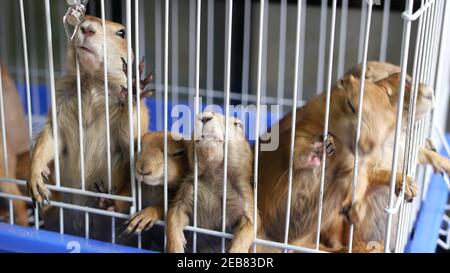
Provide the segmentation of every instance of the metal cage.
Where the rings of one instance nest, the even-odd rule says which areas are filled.
[[[165,134],[164,213],[168,208],[167,165],[167,134],[177,116],[171,110],[177,105],[186,105],[198,114],[203,108],[199,98],[205,97],[207,105],[223,106],[225,117],[230,115],[230,105],[254,105],[252,121],[246,132],[254,147],[254,176],[255,208],[257,204],[259,136],[283,115],[302,105],[315,94],[324,91],[327,96],[324,136],[328,131],[331,86],[333,82],[344,75],[346,69],[357,63],[362,63],[363,79],[368,59],[396,62],[401,66],[401,84],[398,108],[392,170],[398,170],[398,157],[405,156],[404,173],[415,177],[420,189],[419,197],[411,204],[405,203],[403,198],[395,198],[395,176],[391,177],[389,206],[386,210],[387,222],[385,244],[387,252],[391,243],[392,217],[400,217],[395,244],[395,252],[421,251],[414,242],[420,238],[422,215],[430,202],[430,186],[431,169],[417,166],[417,149],[428,137],[440,144],[450,154],[448,143],[444,135],[447,117],[450,85],[450,53],[448,49],[450,18],[448,1],[440,0],[402,1],[386,0],[380,1],[370,0],[352,1],[346,0],[250,1],[203,1],[199,0],[107,1],[90,1],[88,10],[100,12],[100,18],[121,17],[128,34],[128,79],[132,77],[132,70],[138,71],[138,67],[132,67],[132,46],[137,59],[145,55],[155,73],[156,96],[147,101],[151,114],[151,127],[138,130],[162,130]],[[66,40],[62,17],[69,6],[64,1],[46,0],[37,1],[1,0],[0,5],[1,69],[8,69],[14,75],[28,119],[28,135],[31,149],[36,135],[42,127],[49,109],[56,109],[55,92],[55,78],[65,74],[64,56]],[[131,215],[52,200],[51,206],[58,208],[60,233],[64,233],[64,209],[81,211],[85,213],[85,238],[89,240],[89,218],[96,214],[112,218],[110,243],[87,244],[79,238],[68,235],[62,238],[42,230],[39,208],[31,208],[31,199],[27,196],[0,192],[0,198],[6,202],[9,218],[0,227],[0,251],[138,251],[152,248],[143,244],[141,235],[137,236],[135,248],[116,246],[116,219],[128,219]],[[416,123],[412,121],[415,110],[415,101],[411,100],[405,155],[399,154],[398,144],[400,140],[404,91],[407,71],[412,71],[412,91],[417,92],[418,83],[424,83],[436,89],[437,104],[429,117]],[[59,150],[55,143],[55,185],[48,185],[50,191],[129,202],[132,208],[130,214],[142,208],[141,183],[135,183],[133,162],[135,155],[141,148],[140,139],[135,143],[130,132],[130,167],[132,191],[130,196],[93,192],[86,189],[83,178],[80,188],[64,187],[59,177]],[[3,81],[0,77],[0,103],[5,177],[0,178],[0,183],[13,183],[23,187],[27,181],[8,178],[7,128],[5,120]],[[449,248],[448,217],[444,212],[448,193],[442,193],[441,215],[436,215],[439,227],[433,234],[447,237],[434,238],[433,247]],[[30,206],[34,229],[14,226],[13,200],[25,200]],[[274,242],[255,237],[254,243],[292,251],[319,252],[320,232],[316,236],[317,248],[311,249],[288,244],[287,229],[284,242]],[[208,230],[197,227],[196,220],[187,231],[230,239],[233,235],[226,232],[224,223],[221,230]],[[62,248],[40,247],[47,243],[32,240],[40,234],[62,245]],[[80,121],[79,134],[82,177],[84,173],[83,128]],[[127,101],[129,108],[129,129],[134,127],[132,116],[133,100],[130,94]],[[357,182],[358,156],[355,156],[353,190]],[[53,136],[57,135],[56,111],[51,111],[53,122]],[[360,131],[362,108],[358,110],[357,143]],[[290,157],[290,185],[292,180],[293,141]],[[321,186],[323,190],[325,167],[323,163],[321,173]],[[111,160],[109,152],[105,159],[111,174]],[[119,3],[123,6],[121,13],[112,6]],[[111,131],[107,130],[105,141],[109,144]],[[444,176],[445,190],[449,187],[448,177]],[[319,213],[322,207],[323,192],[320,193]],[[105,62],[105,93],[108,88]],[[320,231],[321,221],[320,215],[316,231]],[[289,216],[291,198],[287,200]],[[81,117],[82,108],[80,103],[78,109]],[[225,174],[224,189],[228,186]],[[107,188],[111,190],[111,176]],[[133,88],[128,80],[128,91]],[[364,80],[359,88],[364,91]],[[157,223],[164,227],[164,220]],[[197,213],[194,204],[194,220]],[[254,223],[258,219],[255,210]],[[287,226],[291,217],[286,217]]]

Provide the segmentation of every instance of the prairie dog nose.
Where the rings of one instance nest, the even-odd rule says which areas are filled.
[[[213,117],[213,113],[211,112],[205,112],[201,113],[198,117],[198,118],[203,124],[205,124],[210,121]]]
[[[210,116],[203,116],[201,119],[202,123],[205,124],[213,118]]]
[[[96,32],[95,31],[92,27],[92,26],[88,25],[90,26],[81,26],[80,29],[81,31],[84,35],[89,37],[95,35]]]

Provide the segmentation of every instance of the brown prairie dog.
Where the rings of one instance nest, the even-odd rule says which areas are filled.
[[[3,103],[5,116],[6,144],[8,162],[8,172],[4,169],[3,146],[3,139],[0,127],[0,177],[16,178],[17,157],[19,153],[28,153],[29,149],[28,128],[24,117],[24,113],[21,101],[13,80],[8,71],[6,66],[0,64],[0,69],[1,73],[0,78],[0,83],[2,88],[4,101]],[[27,204],[23,201],[13,199],[14,221],[17,224],[26,226],[28,223]],[[22,194],[17,184],[11,183],[0,182],[0,191],[3,192],[16,195],[21,196]],[[6,199],[0,198],[2,202],[7,200]]]
[[[103,69],[103,30],[100,19],[92,16],[86,16],[79,29],[72,44],[68,44],[67,62],[68,74],[58,81],[56,88],[57,122],[61,185],[67,187],[80,188],[81,185],[77,98],[77,87],[75,64],[75,57],[78,53],[80,64],[82,117],[84,136],[84,147],[85,181],[86,189],[94,192],[94,184],[100,181],[108,181],[107,169],[106,124],[105,118],[110,120],[112,187],[120,192],[130,184],[128,106],[120,103],[121,86],[127,86],[127,80],[122,67],[122,59],[127,57],[126,35],[124,26],[114,22],[106,21],[106,27],[109,97],[109,117],[105,116],[105,97]],[[50,193],[44,183],[42,174],[50,162],[54,160],[54,140],[52,130],[52,118],[49,113],[48,121],[38,137],[33,151],[31,171],[28,183],[29,193],[37,202],[42,204],[45,199],[49,198]],[[84,205],[96,206],[96,201],[87,197],[71,195],[62,197],[63,201]],[[148,128],[148,109],[141,100],[140,124],[143,132]],[[84,213],[74,213],[81,218],[72,219],[71,224],[75,234],[83,231]],[[134,137],[137,138],[137,108],[133,108]],[[97,221],[90,221],[91,225],[95,225]],[[95,234],[94,228],[90,230]]]
[[[321,95],[309,101],[304,107],[297,109],[296,137],[295,141],[291,217],[289,232],[289,242],[297,245],[315,247],[314,242],[318,211],[320,183],[320,160],[323,152],[321,146],[315,145],[317,137],[321,135],[323,131],[325,96]],[[334,86],[331,93],[330,126],[330,132],[334,139],[336,152],[327,159],[322,216],[322,231],[332,225],[342,206],[347,207],[351,204],[351,186],[353,171],[353,157],[356,122],[356,112],[359,95],[359,80],[350,75]],[[259,191],[259,206],[263,224],[268,237],[274,240],[283,241],[286,212],[288,184],[288,159],[290,139],[290,129],[287,125],[284,130],[280,130],[280,147],[275,152],[261,152]],[[396,106],[391,103],[386,93],[386,88],[396,88],[400,82],[397,74],[389,78],[376,83],[367,83],[363,108],[363,114],[359,149],[360,155],[358,185],[356,193],[356,204],[358,209],[369,185],[369,177],[370,155],[379,148],[386,134],[392,129],[386,121],[395,119],[394,111],[385,111]],[[338,241],[334,245],[338,250],[341,246]],[[290,123],[283,120],[279,122],[285,125]],[[289,114],[286,118],[291,119]]]
[[[8,162],[7,160],[8,168],[8,176],[6,176],[6,172],[4,168],[3,145],[3,139],[0,132],[0,177],[5,178],[5,177],[12,178],[16,178],[15,173],[17,162],[17,158],[13,148],[9,143],[9,141],[6,142],[7,146],[7,150]],[[20,225],[25,226],[29,225],[28,224],[27,204],[23,201],[13,199],[14,223]],[[21,197],[22,194],[17,184],[12,183],[0,182],[0,191],[3,192],[16,195]],[[0,208],[1,214],[3,214],[3,210],[9,211],[3,208]],[[5,200],[0,200],[2,202]]]
[[[194,180],[193,176],[194,142],[198,161],[198,227],[219,230],[222,225],[222,209],[224,170],[224,145],[225,117],[217,113],[206,112],[196,116],[196,130],[194,134],[194,140],[190,142],[188,153],[191,173],[181,184],[169,209],[167,223],[167,252],[183,252],[186,242],[183,230],[192,220],[193,214],[193,206]],[[241,122],[237,118],[229,117],[228,122],[229,135],[228,148],[226,226],[233,231],[234,236],[228,251],[233,252],[248,252],[253,240],[253,193],[251,184],[252,170],[252,151],[244,136]]]
[[[384,210],[388,205],[389,190],[388,187],[375,187],[372,194],[367,197],[368,214],[362,223],[356,227],[356,231],[355,236],[359,236],[363,240],[367,242],[372,241],[380,241],[385,239],[386,217]],[[418,164],[430,164],[436,171],[450,173],[450,161],[444,157],[427,147],[420,147],[418,151]],[[415,120],[419,120],[429,113],[433,106],[434,92],[429,86],[419,83]],[[376,81],[395,73],[400,72],[400,67],[389,63],[375,62],[370,61],[368,64],[366,72],[366,80],[372,81]],[[378,168],[390,169],[392,161],[394,136],[395,130],[390,131],[379,152],[374,158],[374,168]],[[400,143],[398,171],[401,171],[403,167],[403,156],[405,144],[404,143],[407,125],[407,121],[409,110],[409,100],[411,92],[408,88],[405,93],[405,98]],[[394,217],[391,240],[391,248],[394,246],[396,237],[397,227],[397,216]],[[357,65],[346,73],[360,77],[361,73],[361,66]],[[399,89],[394,89],[390,95],[394,102],[397,103]],[[410,81],[409,74],[406,81]],[[394,126],[395,121],[390,120]]]
[[[129,221],[126,233],[139,233],[152,227],[155,222],[164,218],[164,213],[163,209],[164,201],[164,132],[145,133],[142,139],[142,149],[136,159],[135,171],[138,182],[142,183],[142,201],[145,208],[134,215]],[[167,168],[168,172],[167,177],[169,191],[176,190],[188,171],[187,149],[185,141],[180,136],[173,133],[168,133],[168,164]]]

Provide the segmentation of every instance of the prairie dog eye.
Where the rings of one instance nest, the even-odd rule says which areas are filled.
[[[347,100],[347,103],[349,107],[353,114],[356,114],[355,108],[353,104],[354,103],[349,100]]]
[[[238,121],[236,121],[235,123],[234,121],[234,125],[238,128],[241,128],[242,129],[243,127],[242,123]]]
[[[184,149],[180,149],[178,150],[173,153],[173,157],[180,157],[184,155],[185,154],[185,150]]]
[[[126,35],[126,33],[125,29],[120,29],[122,30],[117,31],[115,34],[123,39],[125,39]]]

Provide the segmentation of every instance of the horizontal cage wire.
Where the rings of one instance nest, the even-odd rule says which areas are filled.
[[[53,251],[194,252],[421,252],[448,251],[450,247],[448,192],[450,188],[449,135],[445,135],[450,90],[449,1],[435,0],[288,1],[178,0],[85,0],[67,1],[45,0],[0,0],[0,83],[1,163],[0,186],[0,251],[24,251],[1,240],[24,229],[55,241],[54,232],[65,235]],[[39,241],[29,252],[40,252]],[[89,239],[90,245],[84,245],[80,238]],[[22,240],[33,240],[24,233]]]

